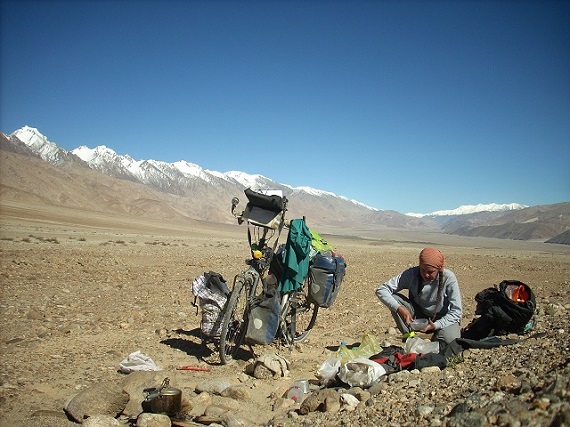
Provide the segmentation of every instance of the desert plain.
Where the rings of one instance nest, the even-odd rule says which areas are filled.
[[[62,426],[75,425],[64,416],[63,407],[73,395],[99,382],[121,382],[126,375],[119,371],[119,363],[132,352],[141,351],[163,369],[157,376],[171,377],[171,383],[182,390],[184,398],[191,403],[187,421],[202,411],[194,390],[197,384],[213,378],[221,378],[248,386],[251,398],[232,410],[251,425],[264,425],[282,416],[284,425],[344,425],[337,416],[319,419],[301,416],[292,420],[288,408],[274,408],[271,395],[298,379],[314,379],[319,366],[333,354],[340,342],[358,343],[365,332],[374,334],[380,341],[398,343],[390,314],[374,295],[374,290],[381,282],[416,264],[419,251],[425,246],[436,246],[445,254],[447,267],[454,271],[460,284],[464,309],[463,326],[474,317],[475,293],[506,279],[522,280],[535,291],[539,308],[551,304],[570,309],[570,246],[537,242],[451,236],[443,234],[386,229],[317,229],[347,259],[347,272],[339,295],[333,307],[319,311],[316,325],[307,341],[292,349],[276,344],[256,348],[257,354],[278,353],[290,362],[289,376],[282,378],[259,380],[243,372],[254,357],[225,365],[203,362],[209,356],[201,345],[199,330],[200,318],[192,304],[191,282],[197,276],[210,270],[220,272],[230,283],[234,275],[244,268],[248,252],[246,226],[209,223],[205,221],[171,223],[25,203],[7,202],[0,205],[0,320],[1,324],[0,427],[41,425],[42,415],[48,414]],[[549,343],[559,347],[554,353],[544,348],[546,370],[569,363],[567,314],[554,322],[538,321],[537,328],[551,337]],[[176,370],[181,365],[208,366],[208,372]],[[554,419],[559,409],[545,415],[534,425],[547,425],[544,420]],[[512,360],[522,357],[517,351],[518,343],[509,349]],[[405,425],[395,417],[389,424],[378,421],[375,425]],[[468,360],[452,369],[470,369]],[[374,422],[373,413],[362,412],[370,422]],[[372,407],[382,405],[382,401],[373,399]],[[435,404],[446,405],[433,396]]]

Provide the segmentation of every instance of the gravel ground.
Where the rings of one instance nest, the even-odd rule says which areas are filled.
[[[414,239],[377,236],[369,239],[325,236],[348,260],[347,274],[335,306],[319,312],[317,324],[306,342],[291,350],[275,345],[255,348],[258,354],[278,353],[290,362],[288,377],[259,380],[244,372],[254,359],[246,357],[228,366],[210,365],[210,372],[177,372],[177,366],[201,362],[207,355],[196,332],[199,325],[189,288],[192,279],[206,270],[220,271],[229,280],[243,267],[247,251],[245,228],[209,227],[186,229],[133,221],[127,227],[92,225],[59,224],[56,217],[34,222],[3,218],[0,245],[1,305],[0,426],[75,425],[63,416],[63,408],[70,397],[103,381],[122,383],[126,376],[117,371],[120,360],[139,349],[165,370],[159,374],[172,377],[172,384],[182,390],[188,410],[184,418],[186,424],[196,423],[209,407],[230,407],[231,417],[220,423],[227,425],[331,426],[336,425],[531,426],[570,425],[568,320],[570,264],[570,248],[561,245],[481,239],[447,240],[445,236],[417,235]],[[353,411],[331,405],[300,415],[299,407],[278,399],[294,380],[304,378],[315,381],[318,367],[333,354],[340,342],[357,343],[366,332],[375,335],[382,344],[398,344],[390,315],[373,294],[376,285],[415,263],[420,249],[433,243],[440,247],[460,283],[464,306],[464,325],[474,317],[474,294],[505,279],[518,279],[530,285],[537,296],[538,310],[535,328],[515,345],[491,349],[470,349],[443,371],[405,371],[390,375],[368,390],[329,390],[340,394],[347,391],[357,396],[360,403]],[[196,390],[203,383],[216,378],[247,388],[246,398],[213,396],[207,404]],[[119,415],[121,425],[133,425],[133,420]]]

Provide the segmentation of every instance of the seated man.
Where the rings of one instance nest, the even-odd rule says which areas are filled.
[[[444,268],[445,259],[442,253],[436,248],[424,248],[419,255],[419,265],[408,269],[379,286],[376,290],[376,295],[390,310],[398,328],[405,337],[411,330],[410,325],[414,319],[428,319],[427,326],[420,332],[433,333],[432,340],[438,340],[443,341],[447,344],[460,336],[460,323],[462,315],[461,297],[458,283],[455,274],[450,270]],[[408,297],[404,296],[399,292],[408,289]]]

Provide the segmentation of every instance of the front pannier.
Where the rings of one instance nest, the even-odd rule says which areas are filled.
[[[246,334],[246,341],[250,344],[266,344],[271,343],[276,336],[279,324],[280,304],[279,293],[275,291],[274,293],[265,293],[255,298],[252,302],[252,307],[249,316]]]
[[[329,251],[316,255],[311,262],[309,269],[309,274],[308,278],[309,286],[309,299],[321,308],[328,308],[333,304],[339,292],[345,273],[346,263],[343,257],[335,256]]]

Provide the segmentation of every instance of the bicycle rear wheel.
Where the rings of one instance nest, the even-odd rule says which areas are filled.
[[[308,299],[305,290],[305,285],[303,287],[289,295],[288,299],[284,306],[284,317],[286,329],[284,335],[289,344],[303,342],[309,335],[316,322],[319,307]]]
[[[244,339],[247,328],[247,316],[246,312],[247,306],[247,296],[248,288],[244,275],[238,275],[235,280],[233,289],[227,303],[222,323],[219,352],[221,363],[226,364],[230,362],[235,358]]]

